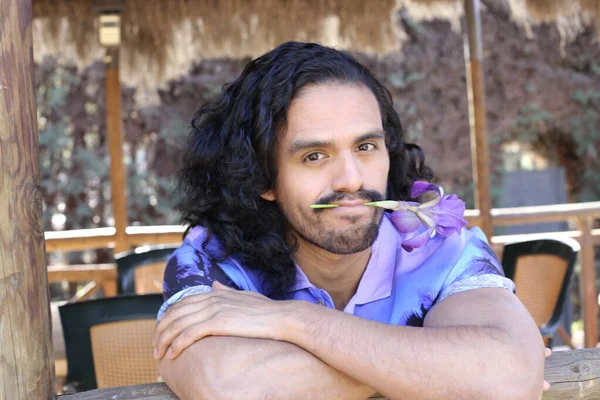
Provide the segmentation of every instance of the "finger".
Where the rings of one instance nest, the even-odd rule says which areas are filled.
[[[190,307],[191,304],[197,303],[205,300],[204,296],[189,296],[171,305],[170,305],[157,322],[154,329],[153,336],[152,340],[153,346],[156,346],[156,342],[159,335],[171,324],[173,320],[183,315],[187,312],[191,312]],[[192,297],[203,297],[197,301],[193,301],[192,303],[185,301]]]
[[[200,312],[215,303],[219,301],[219,298],[215,296],[203,296],[200,298],[196,299],[192,302],[183,303],[183,301],[171,306],[158,322],[154,330],[153,339],[153,344],[156,348],[158,339],[174,322],[188,315]]]
[[[177,319],[165,330],[158,336],[155,347],[154,357],[158,359],[163,357],[168,349],[177,350],[177,355],[185,348],[206,335],[203,330],[198,330],[197,326],[205,326],[206,322],[214,317],[219,310],[221,306],[210,305],[204,309]],[[179,344],[174,347],[175,343]],[[193,336],[195,334],[198,336]]]
[[[180,308],[185,306],[189,304],[198,303],[203,301],[210,297],[214,296],[214,292],[211,290],[210,292],[194,294],[193,295],[189,295],[177,301],[169,306],[161,316],[158,322],[170,318],[170,316]]]
[[[196,299],[192,302],[184,302],[182,301],[171,306],[158,322],[155,328],[153,338],[153,343],[155,346],[159,336],[175,322],[175,321],[188,315],[200,312],[213,304],[221,300],[216,296],[203,296],[203,297]]]
[[[551,356],[552,354],[552,350],[548,348],[545,348],[545,357],[547,358]]]
[[[212,327],[214,326],[213,320],[208,320],[201,323],[193,325],[186,329],[174,339],[165,354],[166,357],[170,359],[175,359],[187,348],[203,338],[214,334]]]
[[[543,389],[544,391],[548,391],[550,388],[550,386],[549,382],[548,382],[544,380]]]
[[[216,290],[217,289],[233,291],[235,291],[236,290],[232,288],[223,284],[216,280],[215,280],[212,285],[212,288]]]

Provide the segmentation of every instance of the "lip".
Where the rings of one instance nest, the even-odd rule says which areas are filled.
[[[374,207],[365,206],[364,203],[367,201],[358,199],[360,200],[352,200],[336,202],[339,206],[334,208],[328,209],[331,213],[331,215],[346,216],[346,215],[363,216],[369,215]]]
[[[339,205],[339,207],[357,207],[362,206],[368,201],[360,199],[357,200],[343,201],[333,203]]]

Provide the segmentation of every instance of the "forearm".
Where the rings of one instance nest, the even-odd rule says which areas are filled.
[[[333,310],[312,309],[302,314],[309,319],[297,322],[295,328],[297,333],[293,341],[328,364],[351,377],[360,378],[362,382],[391,399],[473,399],[530,399],[535,390],[531,390],[532,374],[539,374],[540,392],[543,379],[537,365],[525,365],[519,353],[522,349],[512,340],[510,335],[497,328],[481,326],[455,326],[435,328],[417,328],[386,325],[347,315]]]
[[[249,339],[233,337],[208,337],[193,344],[174,360],[162,359],[159,365],[162,377],[172,390],[183,400],[205,399],[209,400],[226,399],[262,399],[271,398],[295,400],[300,399],[328,399],[339,398],[351,400],[363,400],[373,394],[374,390],[334,369],[304,350],[290,343],[258,339]]]

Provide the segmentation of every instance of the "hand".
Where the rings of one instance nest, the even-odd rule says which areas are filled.
[[[550,388],[550,383],[545,380],[544,379],[543,390],[544,391],[548,391]],[[550,357],[552,353],[552,350],[548,348],[545,348],[545,357],[546,359]]]
[[[212,284],[213,292],[189,296],[169,307],[156,326],[154,334],[155,358],[167,357],[173,359],[179,356],[183,350],[190,346],[195,342],[207,336],[230,336],[282,340],[282,333],[283,321],[289,309],[290,301],[275,301],[255,292],[234,290],[216,281]]]

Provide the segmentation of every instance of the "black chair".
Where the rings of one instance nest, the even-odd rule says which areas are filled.
[[[96,365],[103,369],[105,380],[110,382],[111,373],[126,379],[125,384],[148,383],[151,382],[139,382],[141,376],[146,376],[142,380],[156,381],[158,377],[157,367],[152,356],[152,335],[158,310],[163,302],[163,296],[159,294],[120,296],[98,299],[63,305],[59,309],[63,330],[68,368],[66,383],[65,387],[71,387],[75,391],[86,391],[98,388]],[[112,386],[105,384],[99,387]],[[127,365],[133,363],[134,367]],[[139,374],[132,376],[123,375]]]
[[[569,293],[570,284],[580,246],[576,240],[566,237],[562,238],[542,239],[508,244],[504,247],[502,263],[506,276],[514,281],[517,295],[531,314],[538,326],[547,346],[551,345],[552,338],[558,329],[561,337],[572,347],[567,333],[559,323],[563,309]]]
[[[162,293],[162,281],[167,261],[173,252],[180,245],[158,245],[154,246],[143,246],[132,250],[119,253],[114,256],[118,272],[118,294],[135,294]]]

